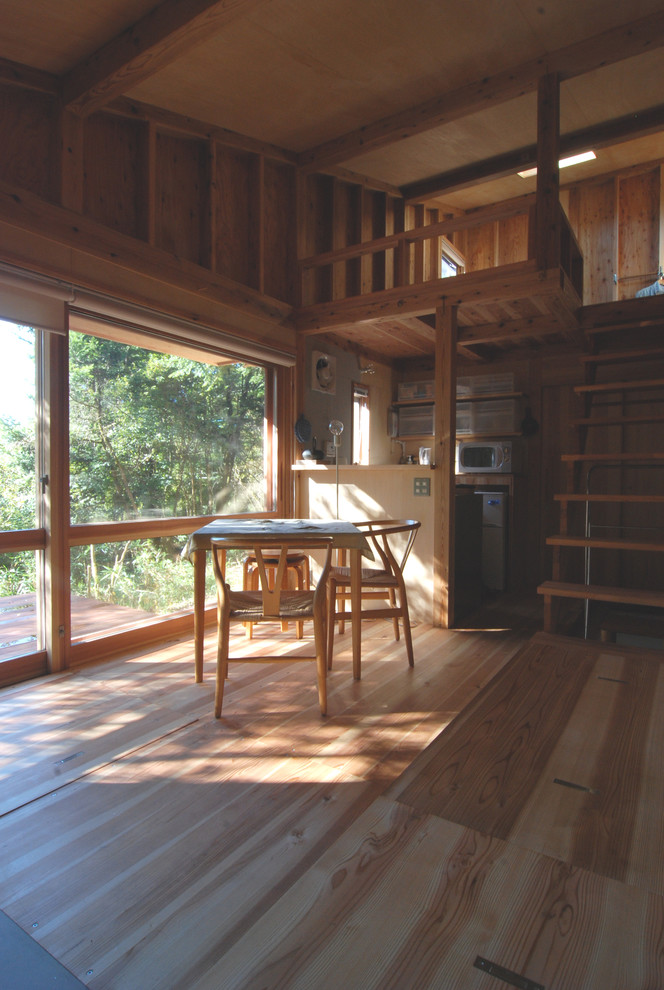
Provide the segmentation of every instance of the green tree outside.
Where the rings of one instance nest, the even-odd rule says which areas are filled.
[[[265,369],[236,362],[215,366],[77,333],[70,333],[70,487],[72,523],[260,511],[266,507],[263,448],[265,389]],[[180,561],[184,536],[72,548],[72,593],[156,612],[191,606],[191,568]],[[9,530],[35,526],[35,427],[4,416],[0,418],[0,467],[4,490],[0,510],[0,528]],[[34,591],[34,567],[31,553],[0,556],[0,596],[11,595],[31,584]]]

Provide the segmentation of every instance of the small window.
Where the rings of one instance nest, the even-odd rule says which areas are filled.
[[[369,447],[370,425],[369,387],[362,385],[353,382],[352,389],[353,419],[352,448],[352,463],[357,464],[370,464],[370,454]]]
[[[458,265],[446,256],[443,251],[441,258],[441,276],[442,278],[454,276],[458,273]]]
[[[461,274],[465,271],[465,260],[463,256],[447,237],[441,237],[441,262],[440,277],[443,278],[455,276]]]

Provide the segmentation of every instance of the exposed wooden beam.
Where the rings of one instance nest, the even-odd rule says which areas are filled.
[[[58,80],[56,76],[46,72],[32,68],[23,64],[14,62],[7,59],[0,59],[0,83],[15,85],[39,91],[58,95]]]
[[[495,204],[477,207],[455,216],[433,223],[415,227],[379,238],[349,245],[344,248],[321,253],[300,259],[301,269],[315,268],[367,254],[395,248],[402,242],[413,243],[451,234],[457,231],[505,219],[526,213],[536,200],[534,194],[526,194]]]
[[[560,236],[559,173],[560,141],[559,125],[560,113],[560,86],[557,74],[549,74],[542,77],[538,85],[538,104],[537,133],[538,137],[536,206],[535,251],[538,270],[544,270],[556,267],[560,264]]]
[[[84,116],[98,109],[161,69],[175,58],[209,38],[212,32],[217,31],[238,16],[244,15],[271,0],[166,0],[142,18],[72,69],[62,80],[62,97],[64,105]]]
[[[457,308],[441,303],[436,309],[435,383],[435,405],[434,468],[437,480],[434,519],[434,624],[449,628],[454,625],[455,613],[454,565],[455,555],[455,496],[456,406]]]
[[[664,10],[655,14],[606,31],[591,38],[469,84],[453,91],[445,93],[416,106],[379,120],[301,153],[299,160],[300,167],[307,171],[320,171],[392,143],[402,140],[473,113],[535,91],[542,74],[557,73],[561,82],[664,45]]]
[[[559,269],[548,272],[537,272],[534,260],[502,266],[498,269],[492,269],[458,275],[451,279],[436,279],[421,285],[397,286],[392,289],[342,300],[320,303],[301,308],[293,315],[298,332],[312,333],[367,321],[382,320],[403,316],[417,316],[434,312],[438,304],[444,299],[453,305],[486,303],[508,299],[540,297],[561,292],[561,274]]]
[[[402,193],[399,187],[394,185],[339,166],[324,170],[322,174],[327,174],[342,181],[357,185],[368,190],[385,193],[398,199],[402,199]],[[298,158],[294,153],[293,158]]]
[[[192,321],[226,330],[262,344],[275,338],[275,327],[283,336],[283,350],[289,350],[294,334],[289,321],[291,307],[279,300],[262,295],[250,288],[193,263],[143,243],[74,212],[48,202],[28,191],[0,181],[0,222],[12,231],[26,234],[51,248],[51,260],[46,267],[42,256],[37,271],[70,281],[69,269],[60,267],[65,263],[71,267],[73,255],[92,259],[126,272],[128,277],[138,276],[153,287],[160,286],[161,296],[175,289],[183,301],[183,309],[165,311]],[[0,254],[12,263],[21,264],[21,257],[15,254],[16,244],[8,239],[4,244],[0,237]],[[78,280],[79,287],[95,289],[99,287],[94,281]],[[125,296],[129,302],[144,303],[143,298],[134,298],[125,284]],[[216,315],[211,323],[209,314],[213,309]]]
[[[490,179],[495,179],[536,166],[538,145],[534,144],[477,162],[401,187],[400,191],[407,203],[423,201],[448,193],[477,185]],[[560,136],[560,155],[564,157],[588,149],[598,149],[641,137],[664,129],[664,104]]]
[[[189,117],[143,102],[120,97],[105,107],[107,112],[153,124],[163,131],[200,138],[204,140],[212,140],[225,147],[257,155],[295,166],[297,162],[297,155],[279,146],[257,140],[248,136]]]
[[[504,343],[515,343],[534,338],[539,338],[559,333],[560,329],[559,325],[548,316],[544,316],[524,318],[488,324],[481,324],[470,326],[459,326],[459,332],[458,337],[459,343],[468,347],[482,345],[488,345]]]

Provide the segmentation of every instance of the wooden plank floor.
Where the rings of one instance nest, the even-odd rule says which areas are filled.
[[[661,872],[661,786],[653,776],[663,754],[657,715],[662,688],[651,650],[622,658],[603,647],[601,663],[582,648],[560,660],[555,637],[529,642],[539,610],[503,606],[463,632],[419,626],[414,631],[416,664],[411,670],[387,623],[363,624],[363,681],[352,680],[349,632],[340,638],[329,685],[329,717],[320,719],[311,666],[233,666],[221,721],[212,718],[212,637],[206,638],[206,681],[194,684],[191,640],[0,691],[0,909],[88,987],[122,990],[240,987],[340,987],[497,988],[508,985],[486,967],[501,967],[551,988],[637,990],[664,986]],[[483,746],[500,773],[499,811],[478,821],[453,820],[440,798],[435,768],[449,764],[445,738],[464,753],[460,777],[476,778]],[[557,753],[573,783],[584,765],[597,771],[587,778],[601,806],[590,823],[582,807],[575,806],[579,829],[564,826],[560,801],[579,800],[573,788],[556,787],[556,796],[540,791]],[[599,856],[607,870],[582,851],[596,846],[599,825],[610,833],[615,819],[623,830],[614,855],[609,835]],[[470,705],[491,728],[476,738],[467,714]],[[536,683],[520,697],[518,669],[532,671]],[[610,701],[588,690],[595,672],[599,688],[624,694]],[[629,709],[649,700],[647,725]],[[601,715],[610,722],[594,732],[593,720]],[[471,817],[477,800],[463,798]],[[636,766],[640,783],[628,783]],[[500,722],[510,729],[501,743]]]

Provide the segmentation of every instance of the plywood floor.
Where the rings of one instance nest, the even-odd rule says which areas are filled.
[[[310,667],[233,667],[222,721],[212,719],[212,637],[206,642],[206,683],[193,684],[191,641],[1,691],[0,908],[86,986],[122,990],[275,987],[503,988],[509,986],[634,990],[664,987],[664,949],[661,850],[662,803],[656,770],[661,762],[659,655],[576,645],[573,657],[562,637],[531,641],[534,611],[503,606],[464,632],[415,628],[415,668],[411,670],[387,623],[364,624],[363,681],[352,681],[348,632],[340,640],[330,683],[330,716],[320,719]],[[600,793],[591,811],[577,800],[590,792],[559,787],[566,800],[542,792],[556,752],[569,760],[555,775],[579,783],[579,765],[594,769],[581,783]],[[619,685],[627,671],[629,697],[609,703],[591,689]],[[647,726],[628,713],[648,698]],[[579,859],[574,850],[590,848],[603,838],[601,854]],[[564,824],[565,802],[574,809],[574,828]],[[609,710],[609,728],[593,726]],[[585,842],[569,845],[576,830]]]

